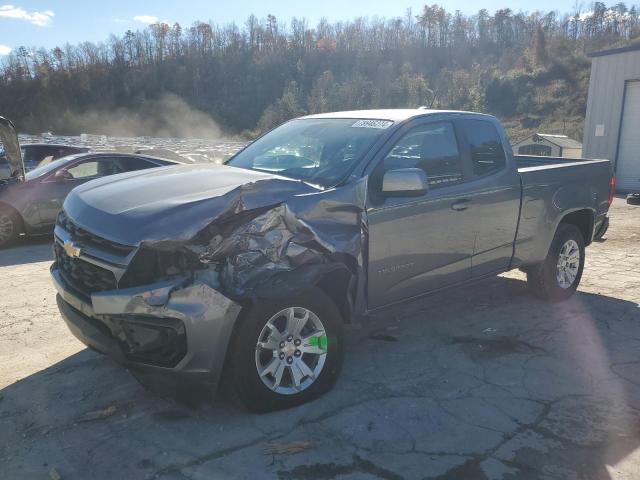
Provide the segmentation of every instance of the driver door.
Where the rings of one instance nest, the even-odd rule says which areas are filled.
[[[455,128],[452,122],[423,122],[407,127],[390,149],[383,151],[378,164],[370,177],[370,204],[367,208],[369,231],[368,308],[379,307],[463,281],[471,278],[471,259],[474,245],[473,212],[465,191],[461,156]],[[402,196],[386,195],[382,192],[381,179],[386,171],[404,168],[421,168],[427,173],[428,191],[420,196]]]

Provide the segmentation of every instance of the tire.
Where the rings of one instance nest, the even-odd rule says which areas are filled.
[[[585,252],[584,239],[581,232],[576,226],[569,224],[561,224],[557,230],[546,258],[541,264],[528,269],[527,274],[528,285],[535,294],[544,300],[553,301],[563,301],[574,294],[580,282],[584,266]],[[571,258],[575,259],[575,249],[580,257],[575,261],[571,261]]]
[[[606,233],[609,227],[609,217],[605,217],[604,221],[603,222],[598,230],[595,234],[594,237],[594,241],[599,241],[603,239],[603,237]]]
[[[20,233],[20,218],[15,212],[10,209],[0,207],[0,248],[4,248],[14,242]]]
[[[265,412],[293,407],[318,398],[333,387],[341,369],[343,357],[343,320],[334,302],[321,290],[315,288],[285,300],[263,301],[241,312],[239,323],[229,347],[229,370],[226,375],[233,395],[249,410],[255,412]],[[292,326],[299,319],[302,330],[296,334],[297,328],[290,328],[288,317],[293,311]]]

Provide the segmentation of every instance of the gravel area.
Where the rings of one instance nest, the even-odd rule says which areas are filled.
[[[221,400],[194,409],[146,391],[123,369],[106,358],[88,350],[70,335],[58,314],[48,272],[52,257],[49,239],[28,239],[0,254],[0,477],[10,479],[40,478],[91,479],[333,478],[548,479],[638,479],[640,470],[640,209],[616,198],[611,213],[611,227],[604,240],[589,247],[584,276],[578,294],[564,303],[548,304],[531,297],[519,271],[410,303],[349,329],[344,370],[335,389],[317,401],[295,409],[255,416]]]

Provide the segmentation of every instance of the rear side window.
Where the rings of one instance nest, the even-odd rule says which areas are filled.
[[[421,168],[427,174],[428,182],[431,187],[440,187],[461,181],[463,177],[459,152],[453,125],[447,122],[431,123],[415,127],[406,133],[396,144],[385,158],[384,163],[385,171],[403,168]]]
[[[124,157],[117,160],[122,171],[126,172],[146,169],[156,167],[157,165],[151,162],[141,158],[133,157]]]
[[[46,155],[46,151],[43,147],[35,146],[30,146],[26,147],[22,147],[22,156],[24,162],[38,162],[43,159]]]
[[[495,127],[492,123],[482,120],[461,120],[461,124],[463,128],[470,147],[473,174],[476,176],[483,176],[501,170],[505,165],[505,155],[501,140]]]

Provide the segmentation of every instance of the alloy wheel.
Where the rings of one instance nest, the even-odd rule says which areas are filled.
[[[302,307],[289,307],[278,312],[269,319],[259,335],[255,351],[255,363],[258,374],[263,383],[271,390],[279,394],[288,395],[296,394],[308,388],[317,380],[325,364],[327,353],[327,337],[325,329],[320,319],[311,311]]]
[[[564,289],[570,288],[574,283],[579,271],[580,263],[580,250],[576,241],[572,239],[568,239],[562,246],[558,256],[556,276],[559,286]]]

